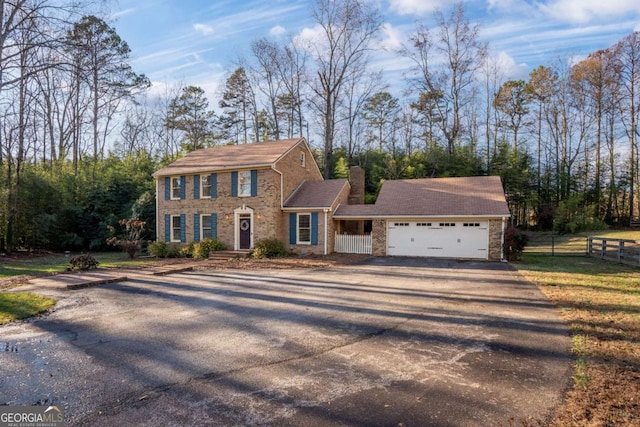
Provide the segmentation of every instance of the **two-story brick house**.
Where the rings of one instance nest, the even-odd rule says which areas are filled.
[[[157,220],[158,240],[169,242],[197,242],[207,237],[220,239],[229,249],[250,250],[258,239],[276,238],[289,244],[289,248],[299,253],[327,254],[331,252],[334,227],[330,213],[347,200],[350,186],[346,180],[324,180],[306,141],[302,138],[209,148],[195,151],[155,172],[157,201]]]
[[[495,176],[394,180],[384,181],[375,204],[364,205],[364,177],[359,167],[351,172],[352,185],[346,179],[324,180],[322,175],[304,138],[230,146],[225,146],[196,150],[156,172],[157,220],[158,240],[186,243],[199,241],[207,237],[220,239],[229,249],[250,250],[259,239],[275,238],[288,245],[288,249],[299,254],[327,254],[353,247],[354,241],[369,254],[388,256],[417,256],[501,260],[505,227],[509,212],[500,178]]]

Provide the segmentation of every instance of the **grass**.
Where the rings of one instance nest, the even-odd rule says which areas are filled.
[[[46,255],[18,256],[14,258],[7,258],[0,255],[0,279],[22,275],[38,275],[62,272],[66,270],[70,265],[69,258],[63,254],[48,254]],[[137,258],[131,261],[128,256],[120,252],[103,252],[101,253],[91,253],[99,263],[99,267],[112,267],[140,265],[149,261]]]
[[[529,241],[533,245],[525,249],[522,260],[514,265],[524,277],[537,284],[545,295],[558,306],[563,319],[567,322],[572,339],[572,351],[575,357],[573,387],[566,394],[564,404],[557,409],[552,426],[593,426],[640,425],[640,269],[587,257],[541,256],[540,248],[535,246],[536,241],[546,241],[535,237]],[[594,236],[640,240],[640,232],[597,232]],[[560,236],[570,245],[577,236]]]
[[[16,320],[31,317],[46,311],[56,303],[54,299],[31,293],[18,293],[0,292],[0,325]]]

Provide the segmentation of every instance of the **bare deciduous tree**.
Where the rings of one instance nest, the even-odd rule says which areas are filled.
[[[317,67],[317,78],[310,84],[314,95],[311,100],[312,105],[321,118],[324,153],[324,174],[327,179],[331,178],[335,132],[336,128],[337,115],[347,82],[365,74],[372,44],[380,28],[381,22],[377,10],[371,9],[368,3],[361,0],[318,0],[313,12],[313,17],[320,30],[320,39],[314,41],[310,47]]]

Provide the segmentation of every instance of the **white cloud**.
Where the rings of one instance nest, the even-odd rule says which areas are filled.
[[[538,6],[540,10],[553,19],[558,21],[582,24],[596,20],[609,19],[619,17],[624,17],[629,14],[640,13],[640,2],[636,0],[552,0],[547,3],[539,2]]]
[[[270,29],[269,34],[272,36],[278,36],[283,34],[286,33],[286,29],[278,24]]]
[[[528,67],[527,64],[521,63],[517,63],[511,55],[504,51],[501,51],[496,54],[491,56],[488,60],[494,64],[501,72],[502,75],[507,79],[513,80],[522,79],[526,79]]]
[[[321,46],[326,44],[323,37],[323,31],[324,31],[320,25],[317,24],[313,27],[305,27],[294,37],[294,41],[295,45],[306,50],[310,51],[315,48],[319,50]]]
[[[108,21],[116,20],[120,18],[121,17],[129,15],[135,13],[139,9],[135,8],[128,8],[123,10],[113,13],[109,16]]]
[[[193,25],[193,29],[198,32],[206,36],[211,34],[214,32],[214,28],[212,26],[204,24],[198,23],[194,24]]]
[[[430,12],[433,12],[441,8],[449,2],[442,0],[390,0],[390,9],[395,12],[401,15],[423,15]]]
[[[396,51],[400,49],[402,45],[404,38],[403,34],[395,27],[389,23],[384,23],[381,29],[383,37],[379,44],[382,49],[389,51]]]

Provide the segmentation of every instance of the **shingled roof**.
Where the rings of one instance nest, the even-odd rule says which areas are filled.
[[[165,167],[160,169],[153,174],[155,177],[198,173],[235,168],[269,166],[273,164],[291,149],[301,143],[305,143],[303,138],[290,139],[237,145],[228,145],[196,150],[177,160]]]
[[[337,198],[348,183],[347,179],[333,179],[335,180],[317,181],[304,181],[284,203],[284,208],[330,208],[335,203]]]
[[[341,205],[333,216],[337,218],[372,217],[384,217],[413,216],[417,217],[428,216],[434,217],[469,216],[480,216],[503,217],[510,215],[500,178],[496,176],[479,176],[475,177],[440,178],[385,181],[374,205]]]

